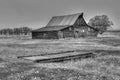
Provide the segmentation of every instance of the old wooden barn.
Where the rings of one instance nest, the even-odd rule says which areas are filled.
[[[42,27],[42,28],[35,30],[32,31],[32,38],[35,39],[54,39],[67,38],[71,38],[69,37],[73,38],[88,37],[96,37],[98,33],[98,31],[92,27],[87,24],[83,17],[83,13],[78,13],[76,14],[66,15],[60,16],[56,16],[52,17],[52,18],[49,22],[46,27]]]

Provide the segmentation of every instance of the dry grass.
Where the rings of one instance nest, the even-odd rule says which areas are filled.
[[[117,44],[119,43],[118,39],[96,38],[98,39],[84,39],[58,40],[42,40],[20,39],[0,39],[0,79],[5,80],[120,80],[120,55],[119,57],[120,50],[119,45],[115,46],[111,43]],[[90,51],[100,55],[96,58],[92,58],[80,60],[73,61],[61,63],[37,63],[33,63],[22,60],[20,60],[16,58],[17,56],[34,55],[44,54],[61,52],[68,51],[75,51],[75,50],[79,52],[80,51]]]
[[[35,79],[42,80],[40,79],[47,80],[119,80],[120,78],[120,64],[119,66],[120,57],[116,56],[112,57],[113,56],[101,56],[101,57],[94,59],[86,59],[79,61],[75,61],[60,63],[43,64],[39,65],[37,64],[33,66],[33,65],[26,63],[16,63],[8,64],[6,68],[1,70],[4,73],[1,73],[4,78],[2,76],[1,78],[8,80],[37,80]],[[4,76],[8,75],[7,76],[7,77]],[[36,66],[37,65],[39,66]]]
[[[91,38],[89,42],[87,38],[87,40],[85,39],[80,39],[74,40],[76,39],[66,40],[30,40],[32,39],[27,40],[25,39],[23,40],[19,39],[21,40],[15,39],[3,39],[5,40],[0,40],[0,52],[1,56],[10,57],[22,56],[29,55],[38,55],[43,54],[63,52],[67,51],[82,50],[86,51],[97,50],[118,50],[120,49],[119,47],[111,46],[106,45],[102,44],[99,43],[99,39],[97,44],[97,42],[92,42],[91,43]],[[94,41],[94,39],[92,40]]]

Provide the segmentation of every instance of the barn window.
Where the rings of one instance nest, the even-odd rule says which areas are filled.
[[[82,31],[83,32],[85,32],[84,28]]]

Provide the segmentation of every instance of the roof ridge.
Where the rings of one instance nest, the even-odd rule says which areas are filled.
[[[70,25],[55,25],[59,27],[60,26],[72,26]],[[44,26],[47,27],[52,27],[50,26]]]
[[[83,12],[79,13],[69,14],[60,15],[52,16],[55,17],[59,17],[70,16],[79,14],[80,15],[84,13]]]

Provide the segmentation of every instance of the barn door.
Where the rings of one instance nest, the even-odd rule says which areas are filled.
[[[75,31],[75,38],[78,38],[78,31]]]
[[[63,32],[61,31],[59,31],[58,34],[59,39],[63,38]]]

